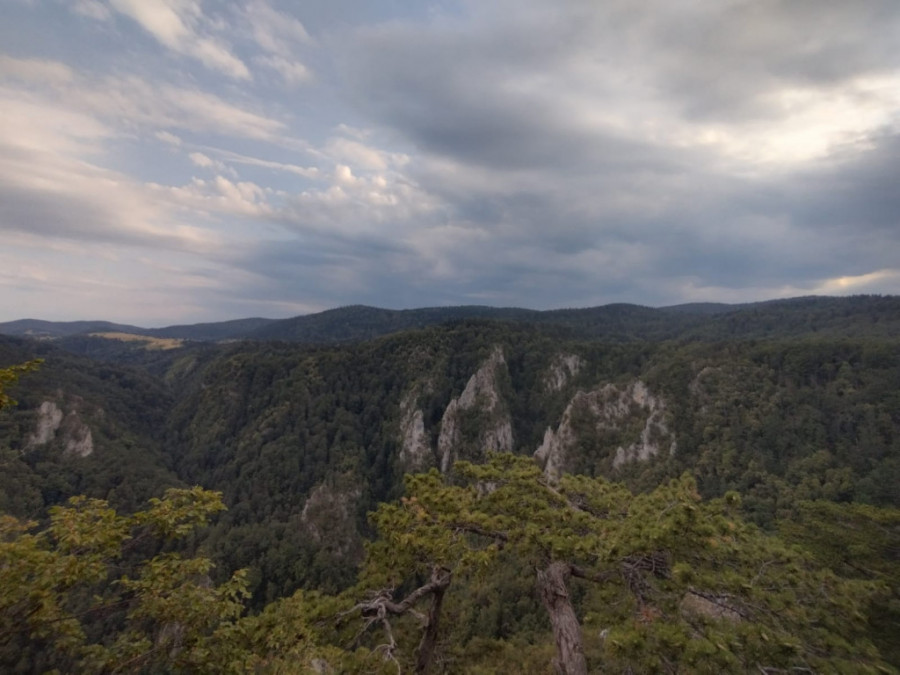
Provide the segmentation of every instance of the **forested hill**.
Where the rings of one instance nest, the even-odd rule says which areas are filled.
[[[104,321],[84,321],[58,322],[30,319],[21,319],[0,324],[0,334],[15,336],[49,339],[109,333],[120,333],[159,338],[202,341],[213,341],[249,338],[257,330],[276,321],[271,319],[257,318],[248,318],[229,321],[183,325],[175,325],[162,328],[147,328]]]
[[[592,308],[539,311],[516,308],[498,308],[482,306],[437,307],[406,310],[392,310],[357,305],[281,320],[256,318],[149,329],[106,322],[52,322],[27,319],[0,324],[0,334],[52,338],[120,333],[193,341],[252,340],[276,340],[322,344],[366,340],[393,333],[468,319],[494,320],[559,328],[569,337],[583,339],[633,340],[771,338],[816,334],[829,336],[900,335],[900,297],[855,296],[846,298],[811,297],[736,305],[700,303],[654,308],[628,304],[615,304]]]
[[[302,588],[335,594],[355,584],[366,554],[362,543],[376,534],[366,514],[403,496],[403,474],[434,469],[452,485],[456,461],[489,462],[493,450],[526,457],[550,483],[568,475],[621,482],[630,493],[648,494],[689,472],[704,500],[729,496],[743,518],[773,533],[805,518],[810,500],[853,510],[823,519],[853,519],[852,531],[882,534],[848,545],[856,558],[845,560],[814,537],[813,547],[842,575],[875,569],[880,580],[900,578],[897,524],[886,515],[900,504],[900,306],[897,298],[802,298],[740,307],[703,306],[654,309],[626,305],[505,315],[480,307],[489,317],[469,318],[443,310],[400,312],[353,307],[303,318],[320,321],[300,342],[261,339],[227,343],[114,341],[116,353],[101,348],[104,339],[75,335],[53,340],[0,337],[0,369],[38,357],[45,361],[9,390],[19,405],[0,410],[0,511],[41,521],[49,508],[78,493],[102,499],[129,513],[168,487],[198,485],[222,492],[227,511],[185,545],[209,553],[217,564],[216,582],[245,567],[254,610]],[[490,583],[473,577],[453,602],[455,658],[498,658],[504,645],[519,644],[536,654],[553,642],[532,590],[522,584],[534,574],[507,561]],[[869,632],[889,658],[898,618],[896,585],[892,585]],[[601,596],[576,595],[583,621],[612,622]],[[430,314],[438,324],[404,331],[404,322]],[[817,532],[803,527],[793,532],[798,541]],[[674,577],[650,585],[668,588]]]

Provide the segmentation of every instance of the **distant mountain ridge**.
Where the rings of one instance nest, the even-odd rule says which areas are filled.
[[[220,322],[202,323],[186,325],[176,325],[152,330],[147,333],[154,337],[173,338],[177,339],[203,341],[217,341],[244,338],[273,323],[279,323],[278,320],[254,317]]]
[[[105,321],[85,321],[57,322],[33,319],[22,319],[0,324],[0,334],[52,339],[97,333],[125,333],[160,338],[169,338],[199,341],[215,341],[246,338],[255,331],[278,320],[262,318],[247,318],[218,322],[178,325],[159,328],[148,328]]]
[[[149,329],[103,321],[56,322],[24,319],[0,324],[0,334],[50,339],[58,339],[112,332],[203,342],[242,340],[302,342],[323,344],[362,341],[394,333],[453,322],[476,320],[502,321],[552,327],[565,331],[568,337],[588,339],[636,340],[751,338],[779,337],[812,333],[846,336],[859,335],[861,330],[885,336],[900,336],[900,296],[867,296],[829,297],[809,296],[744,304],[692,303],[659,308],[623,303],[588,308],[539,310],[471,305],[395,310],[359,305],[352,305],[286,319],[251,318]]]
[[[103,321],[82,321],[58,322],[33,319],[21,319],[0,324],[0,334],[15,336],[25,336],[43,338],[56,338],[96,332],[116,332],[142,334],[148,334],[148,330],[140,327]]]

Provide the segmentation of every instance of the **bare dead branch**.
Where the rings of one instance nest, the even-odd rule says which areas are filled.
[[[357,645],[362,636],[375,624],[380,624],[384,630],[388,641],[375,647],[374,651],[383,652],[385,660],[393,660],[400,673],[401,667],[394,654],[397,646],[389,619],[389,614],[397,616],[407,614],[414,616],[423,628],[423,635],[417,652],[416,673],[424,673],[428,670],[437,640],[437,630],[443,596],[451,580],[451,571],[435,565],[432,570],[429,582],[414,590],[398,603],[392,599],[394,589],[381,589],[368,592],[368,599],[356,604],[353,608],[339,615],[339,619],[356,612],[367,621],[354,638],[353,644]],[[433,602],[427,616],[414,608],[415,603],[430,595]]]

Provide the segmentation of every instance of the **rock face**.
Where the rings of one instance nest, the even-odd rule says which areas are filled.
[[[545,376],[544,381],[544,385],[547,391],[554,392],[561,391],[568,383],[581,369],[584,365],[584,361],[579,356],[571,354],[559,354],[551,364],[549,370]]]
[[[91,430],[79,417],[77,413],[73,411],[68,414],[64,420],[60,428],[63,439],[65,444],[64,449],[65,454],[83,458],[92,454],[94,449],[93,439]]]
[[[404,472],[418,472],[428,469],[433,463],[433,456],[428,437],[425,431],[423,410],[416,408],[416,390],[408,393],[401,402],[400,407],[401,418],[400,423],[401,440],[400,459]]]
[[[636,461],[645,461],[658,454],[663,449],[667,449],[670,454],[675,452],[677,445],[667,426],[665,416],[665,406],[662,400],[650,394],[645,385],[638,379],[625,393],[626,400],[630,397],[631,401],[640,406],[647,414],[639,439],[626,447],[618,447],[613,463],[614,469],[627,462]]]
[[[494,348],[490,356],[470,378],[464,390],[458,398],[451,400],[444,413],[442,419],[437,451],[442,472],[447,472],[460,455],[461,447],[465,440],[462,428],[467,415],[471,414],[478,417],[478,438],[474,440],[477,447],[476,452],[480,454],[487,450],[511,452],[513,447],[513,439],[511,422],[499,394],[498,373],[507,366],[502,350],[499,346]]]
[[[26,450],[45,445],[56,439],[62,444],[64,454],[83,458],[92,454],[94,449],[93,439],[91,430],[81,419],[77,411],[73,410],[66,415],[55,401],[43,401],[38,410],[38,417],[35,431],[29,435],[26,444]]]
[[[43,401],[38,410],[38,417],[35,431],[28,437],[27,444],[29,448],[45,445],[55,438],[56,433],[59,428],[64,416],[62,411],[54,401]]]
[[[574,400],[569,405],[564,413],[562,421],[555,433],[550,427],[546,429],[542,443],[535,452],[534,456],[543,467],[545,475],[551,480],[556,481],[563,472],[568,450],[574,445],[576,439],[571,426],[571,411]],[[581,395],[580,391],[576,398]]]
[[[544,468],[545,475],[554,481],[565,471],[571,471],[573,462],[571,451],[584,433],[622,432],[635,438],[629,444],[621,443],[616,447],[612,461],[612,468],[617,468],[630,461],[646,461],[664,449],[671,453],[675,451],[676,444],[666,425],[664,401],[651,394],[643,382],[637,380],[621,389],[610,383],[588,392],[579,391],[573,398],[563,413],[562,419],[556,431],[548,426],[541,445],[534,454]],[[584,427],[585,419],[590,423],[590,430]]]
[[[358,560],[362,553],[362,537],[358,530],[356,519],[356,508],[361,495],[359,488],[342,488],[330,482],[324,482],[314,488],[305,502],[300,518],[302,528],[314,542],[337,558],[348,561]]]

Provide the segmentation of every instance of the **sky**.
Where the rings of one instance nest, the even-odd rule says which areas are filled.
[[[53,320],[102,319],[152,326],[260,316],[280,318],[356,303],[393,308],[470,304],[548,309],[626,302],[657,306],[699,301],[738,302],[816,294],[900,294],[900,2],[887,0],[253,0],[0,0],[0,321],[29,317]]]

